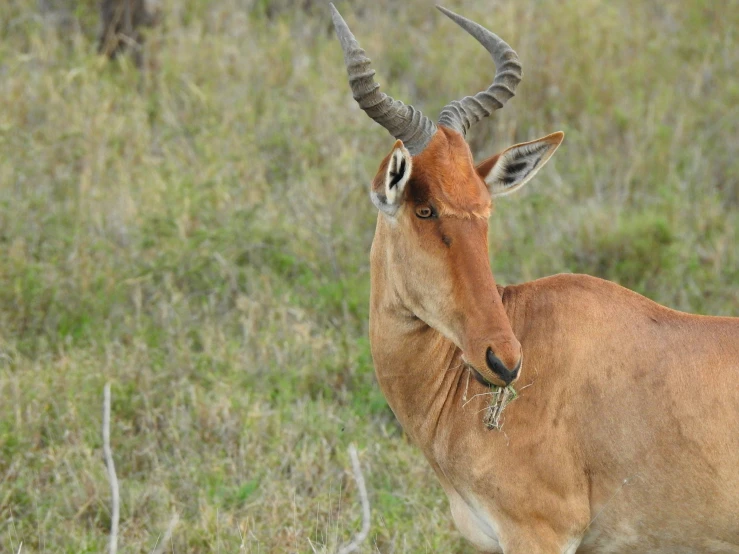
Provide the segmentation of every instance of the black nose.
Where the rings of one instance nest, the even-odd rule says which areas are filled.
[[[509,370],[497,356],[496,357],[490,347],[486,352],[486,361],[489,368],[507,385],[517,378],[520,370],[521,361],[518,362],[515,368]]]

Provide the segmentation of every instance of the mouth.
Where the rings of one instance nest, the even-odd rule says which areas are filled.
[[[503,412],[507,405],[517,398],[518,394],[512,385],[500,385],[493,383],[488,380],[471,364],[463,359],[465,366],[472,374],[477,381],[490,389],[490,399],[488,404],[484,411],[483,423],[488,430],[500,430],[503,424],[502,417]]]
[[[491,371],[486,371],[484,372],[477,369],[475,365],[468,361],[463,354],[462,359],[465,366],[473,375],[475,379],[481,384],[488,387],[507,387],[517,380],[520,375],[522,366],[523,359],[521,358],[513,371],[507,371],[511,378],[508,381],[501,376]]]
[[[496,383],[489,380],[482,375],[473,365],[463,358],[464,364],[467,369],[471,372],[476,381],[477,381],[484,386],[489,387],[503,387],[507,386],[503,383]]]
[[[467,364],[468,369],[472,372],[474,378],[481,384],[488,387],[496,386],[500,386],[487,380],[483,375],[474,368],[474,366]]]

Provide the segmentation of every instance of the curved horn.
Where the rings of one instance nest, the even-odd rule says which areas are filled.
[[[422,152],[436,131],[436,125],[418,110],[400,101],[396,101],[379,90],[380,86],[374,80],[375,71],[371,69],[371,61],[365,54],[332,2],[330,6],[334,26],[343,50],[353,96],[363,110],[375,121],[388,130],[393,137],[401,140],[412,156]]]
[[[522,77],[522,66],[516,53],[508,44],[499,37],[478,24],[454,13],[438,5],[437,8],[464,29],[486,48],[493,58],[496,68],[496,74],[492,85],[486,90],[464,98],[460,101],[455,100],[446,105],[440,113],[439,124],[455,130],[465,136],[468,129],[484,117],[488,116],[494,111],[501,108],[515,94],[515,90]]]

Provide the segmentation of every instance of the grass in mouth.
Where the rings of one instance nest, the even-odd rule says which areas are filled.
[[[500,430],[502,426],[501,418],[503,411],[508,404],[517,398],[518,394],[512,385],[504,387],[493,385],[491,387],[491,398],[488,406],[484,413],[483,421],[486,427],[491,430]]]

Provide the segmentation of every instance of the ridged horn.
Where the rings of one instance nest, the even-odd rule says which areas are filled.
[[[476,23],[454,13],[440,6],[436,7],[476,39],[491,55],[496,66],[496,73],[492,85],[486,90],[478,93],[473,96],[468,96],[459,101],[455,100],[446,105],[441,111],[438,123],[455,130],[465,136],[467,131],[471,126],[501,107],[515,94],[515,90],[522,77],[522,67],[516,52],[504,41],[498,36]]]
[[[394,137],[401,140],[412,155],[416,155],[425,149],[437,129],[435,124],[414,107],[395,100],[379,90],[380,86],[374,80],[375,71],[371,67],[371,60],[367,57],[332,2],[330,6],[334,26],[343,51],[353,97],[368,116],[381,125]]]

